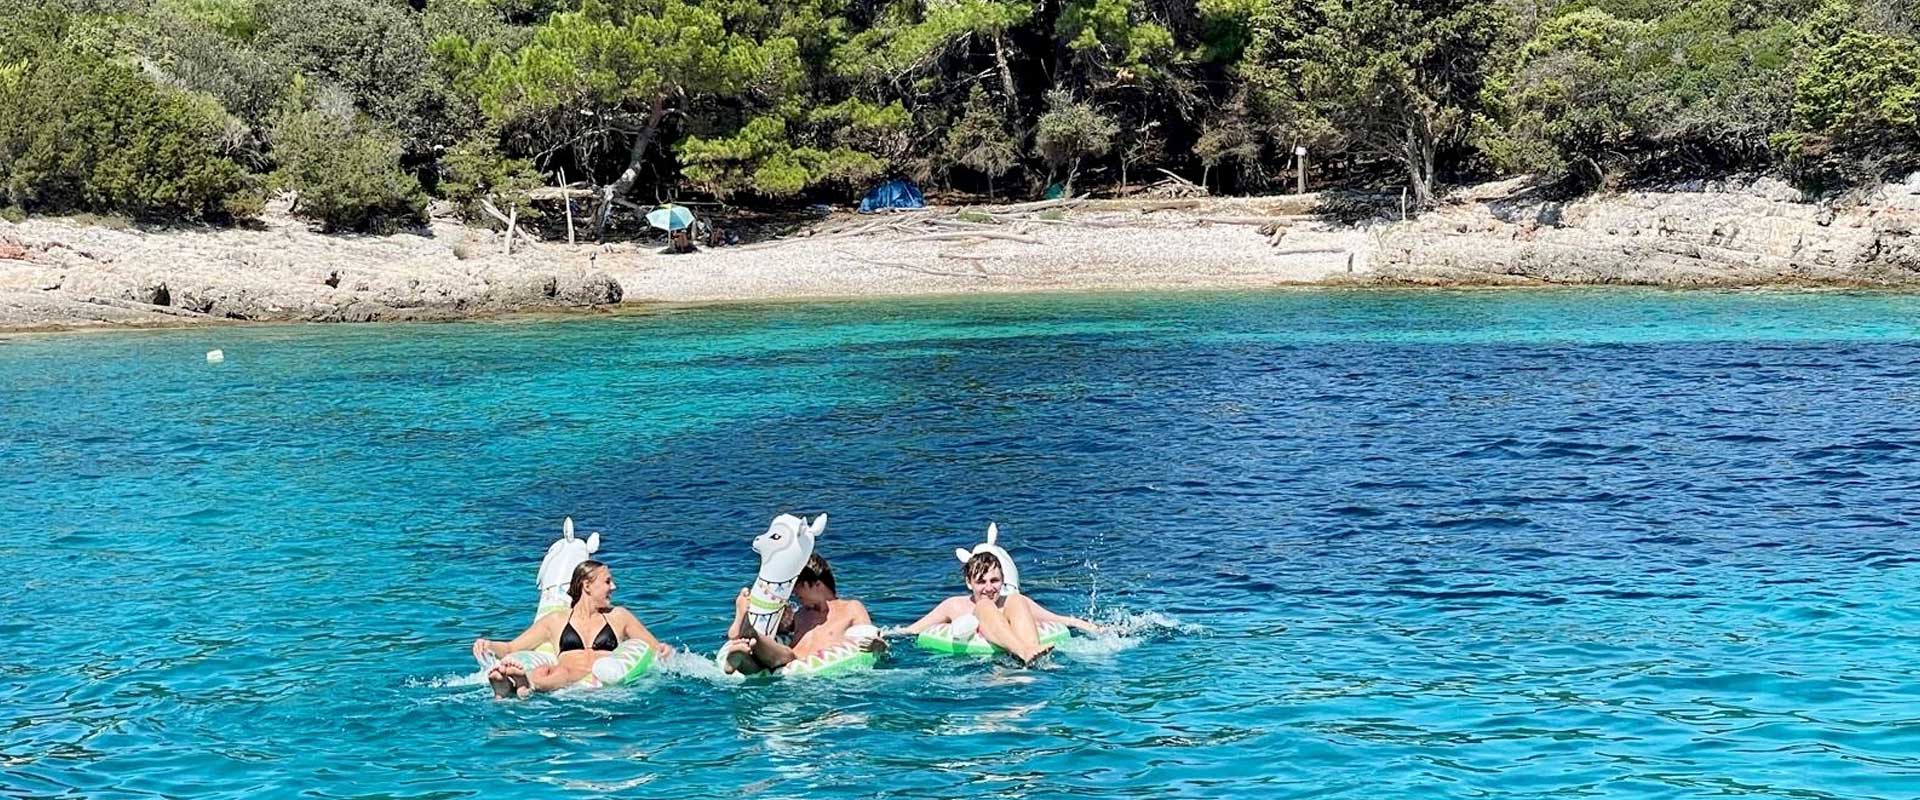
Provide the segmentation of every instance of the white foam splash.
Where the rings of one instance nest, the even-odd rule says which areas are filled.
[[[679,649],[657,660],[658,674],[665,676],[679,676],[716,684],[732,684],[744,681],[746,677],[737,673],[731,674],[724,671],[712,656],[694,652],[686,649]]]
[[[1206,635],[1212,631],[1202,625],[1183,621],[1170,615],[1155,611],[1134,612],[1123,609],[1110,609],[1093,620],[1113,634],[1124,636],[1138,636],[1155,637],[1170,633],[1189,635]]]
[[[424,682],[426,686],[434,688],[458,688],[487,684],[485,669],[480,669],[470,674],[455,674],[429,679]]]
[[[1134,612],[1123,609],[1109,609],[1093,617],[1093,621],[1102,628],[1099,634],[1078,633],[1058,648],[1061,652],[1081,657],[1101,657],[1114,655],[1134,648],[1148,641],[1175,635],[1203,635],[1209,632],[1204,626],[1185,622],[1164,613],[1152,611]]]

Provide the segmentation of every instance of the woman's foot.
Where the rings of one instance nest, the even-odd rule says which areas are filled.
[[[503,675],[498,668],[488,671],[486,679],[496,699],[505,699],[513,694],[513,685],[510,679]]]
[[[511,661],[501,661],[488,673],[487,680],[497,699],[505,699],[510,696],[525,698],[531,691],[530,683],[524,670],[519,664]]]

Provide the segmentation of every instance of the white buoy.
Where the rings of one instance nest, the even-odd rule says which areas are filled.
[[[214,349],[206,353],[206,361],[209,363],[222,363],[224,360],[224,352],[219,349]]]

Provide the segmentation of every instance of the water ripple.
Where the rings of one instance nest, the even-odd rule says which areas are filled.
[[[0,557],[10,569],[0,665],[0,795],[250,797],[298,786],[314,796],[464,797],[473,795],[863,797],[1424,797],[1663,796],[1902,797],[1920,795],[1920,609],[1919,495],[1920,299],[1897,295],[1357,292],[778,305],[671,311],[551,324],[516,321],[421,327],[273,327],[7,339],[0,357]],[[721,676],[710,660],[734,590],[753,572],[747,541],[781,510],[832,512],[820,550],[884,625],[898,628],[959,586],[953,553],[998,520],[1037,599],[1104,624],[1033,671],[896,650],[884,669],[844,680],[766,683]],[[682,652],[638,688],[497,704],[480,688],[465,648],[474,635],[510,635],[530,614],[533,570],[562,513],[601,532],[625,602]],[[216,346],[230,355],[218,369],[198,357]]]

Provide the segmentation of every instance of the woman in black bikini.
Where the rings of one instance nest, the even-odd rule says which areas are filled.
[[[557,664],[538,667],[529,673],[512,661],[502,660],[489,671],[488,680],[497,697],[525,696],[532,691],[550,691],[573,684],[591,673],[593,662],[615,650],[620,642],[636,638],[664,654],[670,653],[631,612],[610,602],[615,585],[610,569],[600,561],[586,560],[575,569],[567,592],[573,604],[567,612],[553,612],[536,620],[531,627],[508,643],[479,638],[472,645],[476,658],[484,652],[502,656],[548,644],[559,654]],[[585,631],[592,631],[591,641],[582,637]]]

